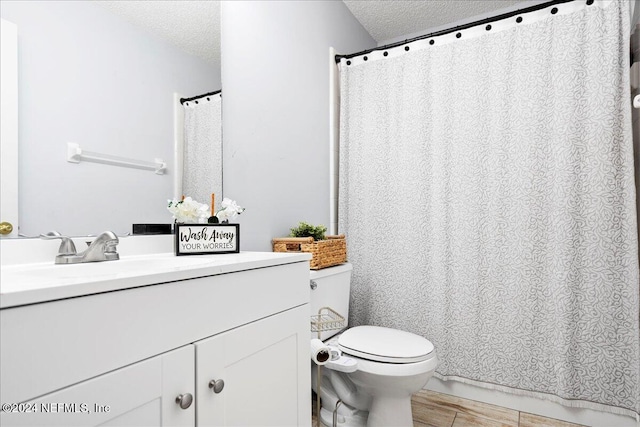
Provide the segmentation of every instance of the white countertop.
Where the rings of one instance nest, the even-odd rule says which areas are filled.
[[[304,253],[241,252],[237,254],[229,254],[178,256],[171,252],[140,255],[120,255],[120,260],[90,263],[57,265],[52,261],[25,264],[3,265],[0,271],[0,309],[125,289],[156,284],[216,275],[240,271],[311,260],[311,254]]]

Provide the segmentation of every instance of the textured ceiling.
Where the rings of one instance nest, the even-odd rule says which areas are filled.
[[[220,11],[220,2],[213,0],[184,0],[180,1],[158,0],[117,0],[113,1],[95,1],[96,4],[109,10],[136,25],[168,41],[175,46],[212,64],[220,66],[220,33],[219,29]],[[346,5],[355,17],[378,43],[416,33],[498,10],[504,10],[523,1],[519,0],[381,0],[374,1],[354,0],[343,0]]]
[[[378,43],[434,28],[501,9],[505,9],[522,2],[522,0],[495,0],[491,1],[469,0],[390,0],[367,1],[357,0],[343,0],[346,5],[355,17]]]
[[[166,40],[173,45],[214,65],[220,65],[220,1],[187,1],[151,0],[141,1],[117,0],[115,1],[96,1],[95,4],[105,8],[149,32]]]

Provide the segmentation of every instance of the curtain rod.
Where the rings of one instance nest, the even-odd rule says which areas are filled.
[[[535,11],[546,8],[553,5],[571,2],[576,0],[552,0],[521,9],[488,18],[449,28],[397,42],[361,51],[353,54],[335,55],[335,62],[339,63],[342,58],[348,59],[367,54],[376,51],[388,49],[404,45],[416,41],[424,39],[443,35],[481,25],[505,19],[521,14]],[[593,4],[594,0],[585,0],[588,5]]]
[[[188,98],[182,98],[180,99],[180,103],[183,104],[186,102],[195,100],[208,96],[212,96],[221,93],[221,90],[217,90],[217,91],[207,93]]]

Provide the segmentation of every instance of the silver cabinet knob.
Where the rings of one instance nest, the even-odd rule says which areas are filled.
[[[311,290],[315,290],[317,287],[317,283],[313,280],[310,281],[310,286]]]
[[[209,383],[209,388],[213,390],[216,394],[221,392],[224,388],[224,380],[220,379],[218,380],[211,380]]]
[[[176,403],[183,409],[186,409],[190,407],[193,401],[193,395],[189,393],[184,393],[186,394],[181,394],[175,398]]]

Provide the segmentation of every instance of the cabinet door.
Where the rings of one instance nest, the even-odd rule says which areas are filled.
[[[194,347],[189,345],[184,347],[100,376],[47,395],[16,407],[14,412],[5,412],[4,405],[0,425],[5,426],[115,426],[193,426],[195,419],[195,400],[187,409],[182,409],[176,401],[177,396],[183,395],[182,405],[186,407],[187,393],[194,397]]]
[[[311,426],[311,403],[309,340],[309,308],[306,304],[195,343],[196,349],[196,395],[198,402],[196,426]],[[215,381],[224,381],[224,388],[220,382],[214,388]]]

